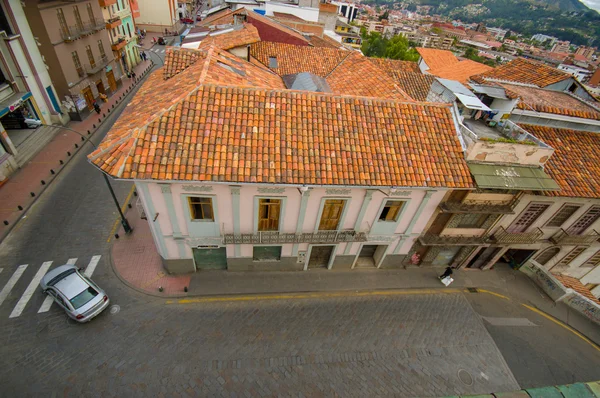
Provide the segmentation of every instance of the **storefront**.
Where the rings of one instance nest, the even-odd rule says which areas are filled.
[[[11,143],[3,143],[4,149],[9,152],[11,144],[16,148],[23,144],[32,134],[34,130],[33,125],[30,121],[36,120],[45,123],[32,95],[29,93],[16,93],[0,104],[0,122],[7,133],[8,138]]]

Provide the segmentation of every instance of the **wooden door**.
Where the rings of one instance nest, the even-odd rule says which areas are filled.
[[[279,229],[280,212],[281,204],[281,199],[259,199],[259,210],[258,231],[278,231]]]
[[[327,268],[332,254],[333,252],[334,246],[313,246],[311,250],[308,266],[308,268]]]
[[[113,70],[111,70],[106,73],[106,74],[108,81],[109,86],[111,91],[114,92],[117,90],[117,84],[116,79],[115,79]]]
[[[102,94],[106,94],[106,92],[102,80],[98,80],[96,83],[97,91]]]
[[[345,200],[333,199],[326,199],[323,209],[319,226],[319,230],[335,230],[338,228],[341,217],[345,204]]]
[[[549,208],[550,204],[532,203],[523,211],[516,221],[513,222],[507,229],[508,232],[513,233],[521,233],[527,230],[539,217],[545,210]]]
[[[81,91],[84,97],[89,110],[91,111],[94,110],[93,104],[95,100],[92,91],[90,87],[87,87]]]

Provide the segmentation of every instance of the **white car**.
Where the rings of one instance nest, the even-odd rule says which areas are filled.
[[[64,309],[69,317],[81,323],[89,321],[108,307],[110,300],[104,291],[89,278],[81,274],[79,269],[73,265],[62,265],[52,270],[45,275],[39,283],[44,293],[50,295],[58,305]]]

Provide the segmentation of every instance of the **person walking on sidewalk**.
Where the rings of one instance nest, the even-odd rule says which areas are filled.
[[[452,275],[453,273],[452,267],[448,266],[442,275],[439,276],[439,279],[443,279]]]
[[[93,106],[95,111],[99,114],[101,113],[101,109],[99,105],[96,101],[94,101]]]

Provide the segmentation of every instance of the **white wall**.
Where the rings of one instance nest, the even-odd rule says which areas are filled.
[[[279,3],[265,2],[265,8],[267,16],[274,16],[273,12],[287,13],[294,15],[307,21],[315,22],[319,22],[319,9],[317,8],[300,7],[292,5],[288,5]]]
[[[151,30],[153,25],[162,30],[166,27],[171,27],[178,22],[179,19],[177,11],[178,8],[176,0],[143,0],[138,2],[139,6],[140,16],[134,20],[137,25],[143,25],[147,30]]]

